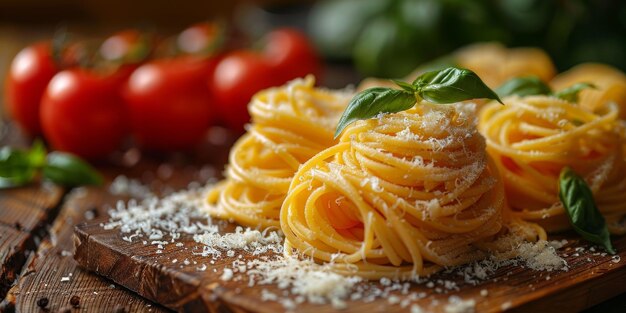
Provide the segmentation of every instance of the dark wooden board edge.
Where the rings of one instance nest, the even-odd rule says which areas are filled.
[[[74,244],[74,259],[85,269],[106,277],[148,299],[159,303],[173,310],[180,310],[187,305],[195,311],[201,309],[200,295],[198,291],[199,281],[185,277],[177,281],[168,275],[164,275],[164,270],[159,264],[150,264],[140,257],[135,257],[131,251],[114,249],[109,247],[103,249],[100,242],[96,241],[86,232],[79,227],[85,223],[75,227]]]
[[[274,302],[264,302],[260,300],[259,293],[241,284],[219,281],[219,275],[198,274],[196,278],[165,264],[155,261],[155,255],[148,255],[145,248],[122,241],[117,230],[105,230],[96,223],[77,225],[75,231],[77,240],[76,257],[79,264],[87,269],[105,276],[125,286],[141,295],[175,310],[184,311],[186,304],[204,312],[218,312],[220,308],[245,312],[273,312],[282,311],[281,307],[276,307]],[[466,291],[462,290],[458,294],[465,298],[477,297],[481,288],[489,289],[490,296],[486,298],[479,298],[476,308],[478,312],[497,312],[510,309],[521,312],[528,312],[554,309],[556,305],[565,312],[574,312],[582,310],[620,293],[626,292],[626,284],[619,284],[626,275],[626,262],[613,262],[610,255],[602,256],[589,254],[576,258],[573,248],[577,246],[589,247],[574,238],[568,245],[568,261],[573,267],[567,272],[530,272],[526,269],[513,267],[501,269],[495,276],[500,282],[484,282],[478,290]],[[131,285],[119,271],[112,270],[115,264],[132,264],[131,269],[142,269],[143,273],[149,273],[149,282],[167,282],[163,286],[147,288],[137,284]],[[626,258],[626,236],[615,240],[615,245],[621,253],[621,258]],[[351,302],[350,313],[369,309],[357,302]],[[302,312],[315,312],[315,305],[297,309]],[[397,307],[390,307],[388,312],[405,312]],[[328,306],[316,306],[322,312],[330,311]],[[214,268],[221,274],[221,267],[215,264]],[[584,260],[589,256],[594,259],[591,263]],[[93,251],[100,254],[96,258]],[[536,284],[532,289],[528,284]],[[552,276],[551,280],[546,278]]]

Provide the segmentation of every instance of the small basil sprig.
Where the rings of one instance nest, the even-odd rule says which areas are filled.
[[[583,178],[578,175],[569,167],[565,167],[560,173],[559,182],[559,196],[562,204],[568,216],[573,229],[586,240],[603,246],[607,252],[614,254],[616,253],[611,243],[609,232],[604,218],[598,209],[595,203],[592,192]]]
[[[484,83],[475,73],[469,70],[452,67],[441,70],[428,72],[419,76],[411,83],[399,81],[394,81],[402,90],[379,87],[371,88],[358,93],[349,103],[338,124],[335,134],[336,139],[349,124],[359,120],[372,118],[381,113],[395,113],[409,109],[423,99],[436,104],[446,104],[480,98],[494,99],[501,102],[497,94],[488,87]]]
[[[92,167],[88,163],[73,155],[61,152],[52,152],[48,154],[44,146],[40,141],[36,141],[29,150],[16,149],[9,147],[3,147],[0,151],[0,188],[4,188],[21,186],[32,182],[40,172],[44,179],[49,180],[56,184],[70,187],[82,185],[101,185],[103,181],[102,176]]]
[[[567,88],[552,94],[556,97],[573,103],[578,102],[578,98],[579,92],[583,90],[588,88],[593,89],[597,89],[595,85],[589,83],[581,82],[582,83],[577,83]]]
[[[496,89],[497,94],[502,97],[510,95],[526,96],[529,95],[548,95],[552,92],[549,86],[542,82],[538,77],[534,76],[529,76],[527,77],[520,77],[509,80]]]
[[[516,95],[522,97],[532,95],[544,95],[553,96],[569,102],[573,102],[574,103],[578,101],[578,94],[583,90],[589,88],[595,89],[596,87],[592,84],[584,82],[575,84],[567,88],[557,92],[552,91],[550,87],[542,81],[537,76],[529,76],[525,77],[519,77],[508,80],[495,90],[500,97],[505,97],[511,95]]]

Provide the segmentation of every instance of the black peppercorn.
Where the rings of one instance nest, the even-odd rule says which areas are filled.
[[[75,308],[79,307],[80,303],[80,297],[75,295],[73,296],[72,296],[70,300],[70,304]]]
[[[49,303],[49,299],[46,297],[42,297],[37,301],[37,305],[42,308],[46,308]]]

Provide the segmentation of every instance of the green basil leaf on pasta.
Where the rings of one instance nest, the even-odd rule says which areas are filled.
[[[560,91],[554,93],[554,97],[555,96],[566,101],[574,103],[578,102],[578,96],[580,92],[585,89],[591,88],[592,89],[596,89],[596,86],[590,83],[582,82],[581,83],[577,83],[567,88]]]
[[[607,252],[614,254],[616,253],[611,243],[609,231],[604,218],[598,209],[594,200],[592,192],[583,178],[578,175],[570,168],[566,167],[561,171],[559,181],[559,196],[563,206],[568,216],[573,229],[587,241],[603,246]]]
[[[469,70],[451,67],[442,70],[429,72],[423,74],[414,80],[413,85],[417,87],[417,95],[430,102],[440,104],[444,104],[483,98],[496,100],[501,103],[502,102],[496,93],[492,90],[473,72]]]
[[[53,152],[47,155],[47,162],[43,169],[43,177],[57,184],[67,186],[92,185],[100,185],[104,182],[102,176],[92,167],[88,163],[73,155],[67,153],[57,152]]]
[[[335,134],[335,138],[338,137],[345,128],[352,123],[359,120],[372,118],[381,113],[393,113],[407,110],[416,104],[416,99],[413,93],[408,92],[404,90],[400,90],[388,88],[377,87],[365,90],[359,93],[351,100],[339,121]]]
[[[413,93],[417,91],[415,86],[409,83],[397,80],[392,80],[393,82],[404,90],[408,92],[409,92]]]
[[[488,87],[484,83],[475,73],[469,70],[450,67],[443,70],[428,72],[420,76],[411,84],[398,81],[394,81],[402,90],[380,87],[368,89],[359,93],[351,100],[339,121],[335,134],[335,139],[350,124],[358,120],[371,118],[381,113],[394,113],[407,110],[423,99],[436,104],[445,104],[481,98],[493,99],[502,103],[497,94]]]
[[[520,77],[511,79],[507,81],[497,88],[496,91],[500,97],[504,97],[512,95],[516,95],[521,97],[525,96],[534,95],[547,95],[551,94],[551,90],[549,86],[542,81],[538,77],[532,76],[525,77]]]

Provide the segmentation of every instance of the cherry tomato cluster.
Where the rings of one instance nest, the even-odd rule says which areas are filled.
[[[293,29],[283,28],[272,31],[263,38],[261,51],[242,47],[234,48],[223,26],[218,23],[208,22],[194,25],[169,40],[159,40],[135,30],[129,30],[118,33],[103,41],[97,48],[97,57],[85,57],[81,44],[67,43],[61,48],[53,41],[36,43],[22,50],[13,60],[6,81],[5,92],[8,111],[26,133],[34,137],[43,135],[50,145],[55,149],[71,152],[86,158],[100,158],[117,149],[124,138],[131,134],[136,143],[146,149],[163,151],[188,149],[197,144],[211,125],[220,124],[240,133],[249,121],[247,105],[251,97],[259,90],[282,84],[292,79],[310,74],[318,75],[321,65],[315,50],[303,33]]]

